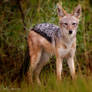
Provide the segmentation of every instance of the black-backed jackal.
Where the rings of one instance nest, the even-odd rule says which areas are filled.
[[[48,23],[44,23],[36,25],[30,30],[28,37],[29,54],[30,56],[30,65],[27,75],[28,73],[28,81],[31,82],[32,82],[32,76],[34,75],[38,83],[40,84],[40,82],[39,75],[44,65],[45,66],[47,64],[48,60],[51,55],[56,55],[56,71],[57,79],[60,80],[61,80],[62,64],[64,58],[68,60],[67,61],[70,71],[72,78],[76,77],[75,76],[75,72],[74,59],[76,48],[76,38],[77,28],[79,23],[79,19],[81,14],[81,8],[79,4],[74,10],[73,13],[69,14],[64,10],[60,4],[57,4],[57,9],[59,20],[59,27],[53,24]]]

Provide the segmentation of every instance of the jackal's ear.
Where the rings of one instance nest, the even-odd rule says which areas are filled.
[[[67,14],[66,12],[62,7],[60,3],[57,3],[57,10],[59,18],[61,18]]]
[[[81,6],[79,4],[74,10],[73,15],[78,18],[80,18],[81,14]]]

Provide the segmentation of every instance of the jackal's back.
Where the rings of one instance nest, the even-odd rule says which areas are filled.
[[[55,41],[55,37],[60,38],[61,37],[61,33],[60,28],[56,25],[48,23],[41,23],[43,24],[38,24],[33,27],[32,30],[36,32],[45,38],[50,42],[51,42]]]

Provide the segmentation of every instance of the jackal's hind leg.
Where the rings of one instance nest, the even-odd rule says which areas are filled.
[[[46,53],[44,51],[42,55],[39,63],[35,70],[35,78],[38,84],[41,84],[39,77],[41,71],[44,65],[45,66],[47,64],[49,57],[50,56]]]
[[[30,63],[29,70],[27,74],[28,74],[28,82],[30,83],[31,82],[32,84],[33,79],[32,79],[35,68],[36,70],[37,65],[39,62],[41,55],[41,50],[38,52],[37,52],[34,54],[30,56]]]

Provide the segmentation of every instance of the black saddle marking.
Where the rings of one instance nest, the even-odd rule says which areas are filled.
[[[51,43],[52,42],[52,38],[47,35],[47,34],[42,31],[39,30],[41,29],[36,30],[35,28],[32,28],[32,32],[33,31],[39,34],[45,38]]]

